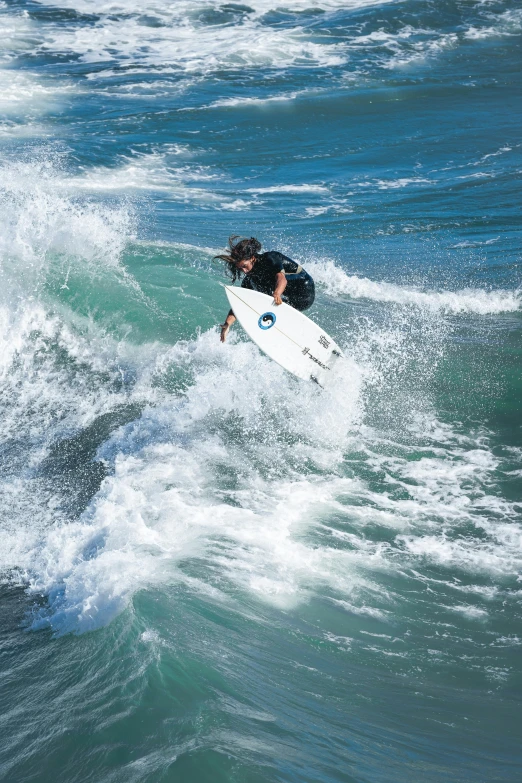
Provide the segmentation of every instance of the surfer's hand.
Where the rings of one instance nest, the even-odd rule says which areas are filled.
[[[274,304],[277,305],[281,305],[282,303],[282,299],[280,295],[276,293],[275,292],[273,296],[274,300]]]
[[[220,325],[221,327],[221,331],[220,338],[221,342],[225,342],[227,336],[230,329],[230,324],[226,323]]]

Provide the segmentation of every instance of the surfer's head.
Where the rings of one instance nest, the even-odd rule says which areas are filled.
[[[238,235],[234,235],[229,238],[228,242],[230,253],[215,256],[215,258],[225,261],[228,268],[227,271],[233,282],[241,277],[241,276],[250,272],[255,262],[257,254],[261,248],[261,244],[255,237],[247,238],[242,238]]]

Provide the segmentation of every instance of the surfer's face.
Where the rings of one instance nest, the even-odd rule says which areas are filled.
[[[252,269],[255,261],[255,257],[251,257],[253,258],[243,260],[236,263],[236,268],[246,274],[248,274]]]

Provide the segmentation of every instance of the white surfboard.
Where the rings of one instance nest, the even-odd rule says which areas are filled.
[[[272,297],[259,292],[235,286],[224,286],[232,310],[235,316],[251,339],[271,358],[290,372],[300,378],[314,381],[323,386],[327,383],[334,364],[343,353],[332,339],[316,324],[303,314],[285,303],[276,306]]]

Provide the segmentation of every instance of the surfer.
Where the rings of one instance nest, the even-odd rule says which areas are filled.
[[[313,279],[299,264],[277,251],[260,252],[262,245],[255,237],[242,239],[238,236],[230,236],[229,242],[230,255],[216,255],[216,259],[223,260],[227,266],[227,271],[233,282],[242,278],[241,286],[273,296],[275,306],[285,302],[300,311],[306,310],[313,304],[315,296],[315,288]],[[231,308],[221,328],[221,341],[225,342],[229,329],[236,319]]]

